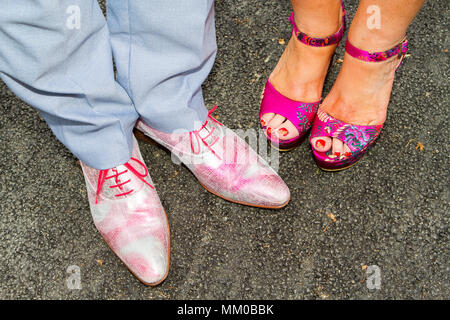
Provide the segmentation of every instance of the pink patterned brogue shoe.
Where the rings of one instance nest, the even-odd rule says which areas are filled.
[[[293,149],[301,143],[307,132],[310,128],[319,106],[321,100],[313,102],[306,102],[296,101],[284,96],[279,92],[275,88],[268,78],[265,85],[260,108],[260,121],[262,128],[273,147],[281,151],[288,151]],[[338,31],[334,34],[325,38],[314,38],[305,34],[300,31],[295,23],[294,14],[291,15],[290,22],[293,27],[293,35],[301,42],[309,46],[322,47],[339,44],[345,32],[346,20],[346,13],[342,3],[342,24]],[[262,118],[266,113],[272,113],[280,115],[287,119],[295,126],[299,133],[299,135],[291,139],[280,139],[272,132],[271,128],[268,128]]]
[[[86,183],[91,213],[96,227],[110,248],[137,278],[145,284],[153,286],[162,282],[167,276],[169,268],[170,254],[170,237],[168,221],[165,213],[146,166],[143,160],[136,140],[134,138],[134,145],[131,159],[125,164],[106,170],[100,170],[94,169],[81,162]]]
[[[166,133],[153,129],[141,121],[137,122],[136,128],[150,138],[171,151],[174,156],[187,166],[205,189],[214,194],[229,201],[251,206],[267,208],[282,208],[290,201],[290,193],[288,187],[274,170],[243,140],[232,131],[210,115],[216,107],[209,112],[207,119],[201,128],[192,132],[176,133]]]
[[[318,110],[317,116],[313,123],[310,140],[312,146],[312,139],[319,137],[327,137],[336,138],[342,141],[351,151],[338,156],[332,154],[331,148],[326,152],[320,152],[313,148],[313,155],[319,167],[326,171],[339,171],[350,167],[358,162],[368,149],[374,142],[381,132],[383,125],[378,125],[366,126],[350,124],[336,119],[320,109]],[[370,52],[364,51],[355,47],[347,40],[345,49],[348,54],[357,59],[368,62],[373,62],[384,61],[392,57],[397,56],[399,60],[397,70],[402,63],[407,50],[408,42],[406,38],[403,41],[394,47],[384,52]]]

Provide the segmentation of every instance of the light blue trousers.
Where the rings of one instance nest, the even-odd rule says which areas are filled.
[[[145,123],[161,131],[170,132],[177,129],[193,131],[196,124],[204,122],[208,113],[203,100],[201,86],[211,70],[216,54],[213,0],[109,0],[106,21],[96,0],[0,0],[0,77],[17,96],[39,111],[59,140],[77,157],[90,166],[99,169],[107,169],[127,162],[131,156],[133,127],[140,116]],[[113,57],[117,68],[117,80],[113,68]]]

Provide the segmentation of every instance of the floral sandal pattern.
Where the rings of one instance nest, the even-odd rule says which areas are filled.
[[[381,132],[383,125],[367,126],[362,126],[350,124],[336,119],[320,109],[319,108],[316,118],[313,123],[310,138],[310,143],[313,138],[320,137],[329,137],[338,139],[348,146],[351,151],[350,153],[338,156],[331,154],[331,149],[327,152],[319,152],[313,148],[313,155],[319,167],[324,170],[329,171],[337,171],[345,169],[357,163],[366,152],[368,148],[372,145]],[[369,62],[373,62],[384,61],[394,56],[398,56],[399,62],[397,69],[399,68],[407,51],[408,42],[405,36],[404,40],[393,48],[383,52],[370,52],[364,51],[355,47],[347,40],[345,49],[348,54],[357,59]]]

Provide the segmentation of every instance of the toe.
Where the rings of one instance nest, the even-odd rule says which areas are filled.
[[[287,120],[279,126],[275,132],[276,136],[281,140],[287,140],[292,139],[298,136],[299,134],[298,130],[296,128],[292,123],[291,121]]]
[[[319,152],[327,152],[332,146],[332,139],[329,137],[316,137],[311,139],[311,144],[314,149]]]
[[[352,153],[350,148],[345,144],[344,144],[343,148],[344,156],[348,157],[348,156],[352,155],[350,154]]]
[[[272,120],[275,115],[275,113],[266,113],[261,117],[260,122],[262,127],[266,127],[268,123]]]
[[[339,157],[343,155],[343,145],[344,145],[342,141],[336,138],[333,138],[332,141],[332,156],[330,157]]]
[[[278,128],[281,124],[285,122],[286,118],[278,114],[274,114],[276,115],[268,122],[267,126],[271,128],[272,130],[273,131]]]

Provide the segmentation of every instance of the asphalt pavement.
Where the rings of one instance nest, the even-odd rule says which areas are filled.
[[[409,54],[395,81],[386,124],[378,141],[358,165],[341,173],[329,173],[318,170],[306,142],[292,152],[280,154],[279,173],[291,189],[292,201],[282,210],[258,209],[231,203],[214,196],[203,189],[186,167],[172,163],[167,152],[155,146],[141,143],[141,150],[170,221],[172,249],[170,274],[164,283],[153,288],[142,285],[108,248],[92,222],[82,173],[76,159],[55,137],[37,112],[19,99],[1,82],[0,92],[0,299],[446,299],[450,298],[449,281],[449,116],[449,57],[449,3],[445,0],[435,0],[427,2],[411,26],[408,35],[410,43]],[[215,113],[224,124],[235,129],[259,128],[259,99],[266,80],[281,54],[290,35],[290,1],[246,1],[216,0],[216,21],[219,52],[213,71],[204,85],[204,94],[208,107],[221,106]],[[81,289],[69,289],[67,267],[76,265],[81,270]],[[324,96],[329,91],[341,65],[335,63],[326,82]],[[355,13],[357,1],[345,1],[350,20]],[[368,285],[367,279],[372,278],[379,270],[380,280],[378,288]],[[337,51],[338,58],[343,58],[343,45]]]

